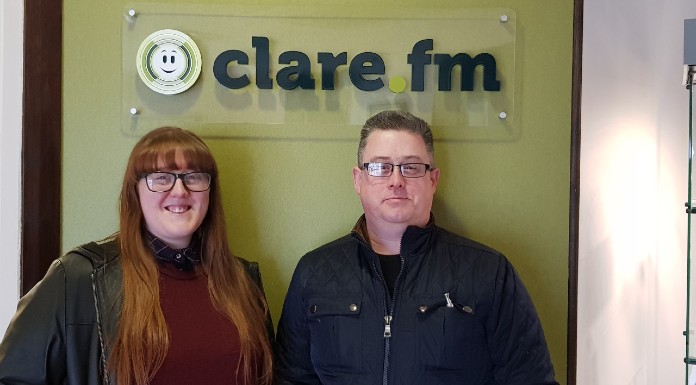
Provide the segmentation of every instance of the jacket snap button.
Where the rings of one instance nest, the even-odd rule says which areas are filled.
[[[358,310],[358,306],[356,304],[352,304],[349,306],[349,310],[352,312],[356,312]]]
[[[418,309],[421,313],[425,313],[428,309],[428,306],[424,305],[420,305]]]
[[[312,313],[316,313],[317,309],[317,306],[316,305],[312,305],[310,308],[310,312]]]

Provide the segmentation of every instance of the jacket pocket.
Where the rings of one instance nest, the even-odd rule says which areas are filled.
[[[478,319],[474,303],[464,300],[457,300],[456,295],[443,295],[419,297],[416,311],[418,315],[418,329],[417,327],[419,357],[422,365],[430,369],[474,369],[483,362],[488,360],[488,351],[486,346],[483,325]]]
[[[311,358],[314,365],[319,368],[329,371],[354,373],[361,371],[362,344],[361,294],[349,295],[343,294],[339,296],[320,295],[308,297],[306,311],[310,332]]]

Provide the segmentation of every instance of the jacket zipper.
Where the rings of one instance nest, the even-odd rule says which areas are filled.
[[[378,257],[373,250],[373,257],[372,262],[373,268],[382,283],[382,287],[384,303],[384,312],[385,310],[384,320],[385,324],[384,329],[384,359],[382,385],[388,385],[389,358],[390,354],[390,342],[392,334],[391,327],[393,319],[393,315],[395,307],[399,281],[404,269],[404,259],[402,255],[399,256],[400,260],[400,269],[394,284],[394,292],[392,296],[390,305],[386,302],[388,297],[386,287],[386,283],[381,275],[380,275],[375,262]]]

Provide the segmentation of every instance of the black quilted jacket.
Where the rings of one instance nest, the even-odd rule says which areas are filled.
[[[277,331],[276,348],[277,358],[276,383],[281,384],[369,385],[494,385],[536,385],[557,384],[540,322],[531,300],[515,270],[503,255],[487,247],[435,226],[433,220],[426,228],[408,227],[402,239],[401,251],[402,267],[396,282],[394,298],[387,293],[377,256],[362,236],[364,225],[363,216],[352,233],[307,254],[300,260],[292,278]]]

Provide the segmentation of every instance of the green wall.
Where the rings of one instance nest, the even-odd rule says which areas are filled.
[[[434,209],[438,224],[499,249],[512,260],[530,291],[542,320],[559,381],[566,384],[570,114],[573,2],[536,0],[480,1],[442,0],[436,6],[446,8],[507,7],[517,12],[517,76],[521,76],[515,97],[519,102],[516,117],[520,133],[513,141],[436,141],[436,155],[442,174]],[[362,211],[352,188],[351,173],[357,145],[357,133],[355,140],[264,138],[234,138],[206,139],[220,164],[225,208],[232,247],[238,255],[260,262],[273,317],[276,323],[293,268],[302,254],[348,232]],[[137,138],[121,133],[121,36],[125,1],[96,2],[83,0],[64,0],[63,157],[62,250],[108,235],[117,230],[117,196],[126,159]],[[270,0],[243,4],[311,6],[333,4],[345,6],[344,1]],[[423,8],[431,6],[420,0],[381,1],[380,6]],[[357,8],[371,7],[373,1],[355,0],[349,4]],[[186,3],[225,4],[230,1],[180,1]]]

